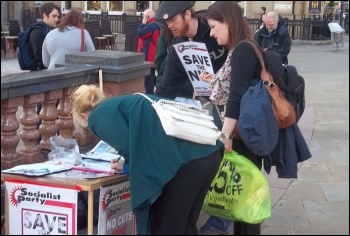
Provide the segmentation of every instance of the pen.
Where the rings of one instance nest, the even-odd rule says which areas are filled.
[[[98,173],[111,174],[109,175],[115,174],[115,171],[106,171],[102,170],[92,169],[85,167],[83,167],[73,166],[72,169],[82,171],[89,172]]]
[[[118,162],[122,157],[120,154],[119,156],[116,160],[116,161],[111,160],[113,161],[111,162],[112,164],[117,163],[118,163]],[[114,170],[113,166],[112,168],[111,166],[112,172]]]

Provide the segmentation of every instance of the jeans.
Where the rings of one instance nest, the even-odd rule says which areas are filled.
[[[230,226],[233,221],[232,220],[228,220],[223,218],[221,218],[214,216],[210,216],[206,222],[205,225],[207,225],[223,231],[228,231],[228,230]]]
[[[151,72],[150,75],[145,76],[144,82],[145,92],[147,94],[154,94],[154,89],[156,81],[155,70],[155,68],[151,68]]]

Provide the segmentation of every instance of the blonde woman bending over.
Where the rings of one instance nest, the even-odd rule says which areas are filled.
[[[150,102],[140,95],[123,95],[107,99],[96,85],[81,85],[71,96],[73,108],[72,112],[74,124],[77,130],[88,127],[90,131],[116,149],[125,159],[124,166],[128,168],[130,183],[132,209],[137,218],[137,234],[159,234],[163,235],[174,234],[180,235],[191,234],[198,234],[196,225],[206,193],[218,169],[223,153],[223,144],[218,140],[216,146],[198,144],[166,135],[158,117]],[[153,95],[148,95],[152,100],[160,99]],[[121,168],[113,164],[112,168]]]

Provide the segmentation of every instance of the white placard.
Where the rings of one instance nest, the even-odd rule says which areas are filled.
[[[200,42],[188,41],[189,42],[184,42],[173,45],[185,69],[189,79],[191,82],[195,92],[195,96],[210,96],[209,83],[200,80],[199,75],[204,71],[209,72],[207,73],[213,74],[213,69],[208,51],[205,44]]]
[[[6,188],[8,193],[9,219],[9,235],[77,235],[77,197],[78,191],[74,189],[70,189],[22,183],[5,182]]]
[[[100,198],[98,230],[98,235],[136,235],[136,220],[132,212],[130,200],[130,185],[129,181],[126,181],[112,186],[104,187],[100,187]]]

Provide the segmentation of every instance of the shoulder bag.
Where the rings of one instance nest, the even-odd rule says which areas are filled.
[[[194,106],[170,100],[162,99],[155,101],[146,95],[141,93],[136,93],[134,94],[142,96],[150,102],[152,106],[155,110],[159,118],[164,130],[167,135],[182,139],[196,143],[208,145],[216,145],[216,141],[219,137],[221,132],[218,130],[213,121],[213,117],[209,115],[209,111],[200,109]]]
[[[285,99],[279,87],[274,83],[271,75],[266,69],[262,53],[254,43],[247,41],[252,45],[256,53],[261,65],[262,70],[261,71],[261,78],[272,100],[272,106],[277,122],[279,130],[290,126],[296,123],[296,114],[293,105],[289,101]]]
[[[85,51],[85,47],[84,32],[84,28],[82,28],[81,31],[81,47],[80,51],[83,52]]]

